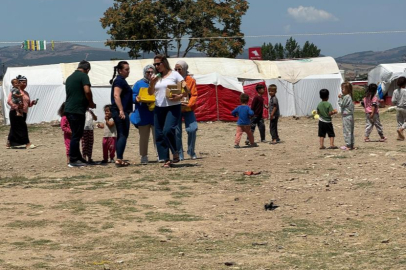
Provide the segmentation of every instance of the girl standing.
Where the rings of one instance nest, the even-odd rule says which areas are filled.
[[[70,148],[70,144],[72,132],[67,118],[65,115],[65,103],[64,101],[58,111],[58,114],[61,118],[60,125],[63,132],[64,137],[65,149],[66,147],[67,164],[71,163],[70,162],[69,154]]]
[[[341,108],[342,119],[343,123],[343,130],[344,138],[346,145],[341,147],[342,150],[353,150],[354,148],[354,106],[352,98],[352,85],[347,82],[341,84],[342,94],[339,94],[338,99],[339,97],[338,103]]]
[[[376,96],[377,91],[378,87],[376,84],[370,84],[367,90],[366,97],[363,99],[366,116],[366,124],[365,137],[364,141],[366,142],[370,142],[370,141],[369,137],[371,133],[374,126],[375,126],[380,137],[380,142],[384,142],[388,138],[384,137],[382,124],[380,122],[378,105],[378,99]]]
[[[97,121],[97,117],[93,112],[92,110],[88,109],[86,112],[85,117],[85,121],[84,132],[82,138],[82,154],[84,159],[88,158],[87,159],[87,161],[90,165],[94,163],[92,159],[92,153],[94,141],[94,130],[93,121]]]

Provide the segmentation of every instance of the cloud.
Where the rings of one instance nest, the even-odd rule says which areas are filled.
[[[337,18],[332,14],[326,11],[312,7],[313,6],[307,7],[300,6],[296,8],[288,8],[288,14],[296,20],[297,22],[312,23],[327,21],[338,21],[338,18]]]

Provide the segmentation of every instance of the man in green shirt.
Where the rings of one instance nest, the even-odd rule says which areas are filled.
[[[90,63],[84,60],[79,63],[77,70],[66,79],[66,93],[65,114],[68,120],[72,133],[70,144],[70,150],[69,154],[70,160],[69,167],[85,166],[86,162],[83,158],[80,151],[80,141],[83,135],[85,122],[85,113],[88,108],[96,108],[96,104],[94,104],[90,87],[91,86],[88,74],[90,70]]]
[[[329,149],[338,149],[334,144],[334,139],[335,135],[334,130],[332,123],[332,115],[337,113],[337,111],[333,109],[332,105],[328,102],[329,96],[329,91],[326,89],[321,89],[320,92],[320,97],[322,100],[317,107],[317,112],[319,115],[318,135],[320,140],[320,149],[325,149],[324,140],[327,134],[330,140],[330,145]]]

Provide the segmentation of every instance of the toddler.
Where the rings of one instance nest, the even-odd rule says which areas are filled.
[[[16,110],[16,115],[19,116],[23,116],[23,109],[21,105],[23,104],[23,95],[19,89],[19,82],[17,79],[13,79],[11,82],[12,84],[11,95],[12,93],[11,98],[12,102],[16,105],[18,105],[18,107]]]
[[[254,142],[254,138],[252,132],[251,133],[250,119],[254,114],[254,113],[247,104],[248,104],[249,99],[248,95],[244,93],[240,95],[240,99],[241,105],[234,109],[231,114],[235,117],[238,117],[237,126],[237,131],[235,137],[235,143],[234,148],[240,148],[239,144],[243,133],[244,131],[247,135],[249,140],[250,145],[248,146],[252,147],[256,147],[258,145]]]
[[[87,159],[88,164],[94,164],[93,160],[92,159],[92,154],[94,139],[94,127],[93,125],[94,121],[97,121],[97,117],[93,112],[93,111],[89,109],[86,111],[85,118],[85,125],[83,134],[82,139],[82,151],[83,157],[86,161],[86,157]]]
[[[63,132],[64,138],[65,147],[66,149],[67,162],[68,166],[70,162],[69,154],[70,148],[70,144],[72,132],[67,118],[65,115],[65,103],[64,101],[58,111],[58,115],[61,117],[60,124],[61,128]]]
[[[341,147],[342,150],[353,150],[354,148],[354,106],[352,98],[352,85],[347,82],[341,84],[342,94],[339,94],[338,99],[339,97],[338,103],[341,108],[342,119],[343,123],[343,130],[344,138],[346,145]]]
[[[115,124],[113,119],[112,116],[110,108],[111,108],[111,105],[107,105],[105,106],[104,107],[105,117],[105,121],[104,123],[100,123],[96,126],[99,128],[103,128],[104,130],[103,140],[102,144],[103,150],[103,159],[102,163],[108,163],[108,158],[110,155],[110,162],[114,164],[114,160],[116,148],[117,132]]]
[[[320,140],[320,149],[326,149],[324,145],[324,140],[327,134],[330,140],[330,145],[328,149],[335,149],[339,148],[334,145],[334,140],[335,136],[334,129],[332,123],[332,115],[336,114],[337,112],[328,101],[329,97],[329,91],[326,89],[322,89],[319,93],[322,100],[317,107],[317,112],[319,115],[318,131],[318,135]]]
[[[383,135],[383,127],[380,122],[379,113],[379,105],[377,95],[376,97],[378,86],[375,84],[369,84],[366,95],[363,101],[364,106],[366,115],[366,122],[365,137],[364,142],[370,142],[369,137],[371,133],[374,126],[375,126],[380,137],[380,142],[385,142],[387,138]]]

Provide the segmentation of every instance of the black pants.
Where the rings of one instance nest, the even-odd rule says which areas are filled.
[[[80,151],[80,141],[83,135],[85,122],[85,114],[65,113],[66,116],[68,120],[72,133],[70,144],[70,153],[69,151],[70,162],[74,162],[78,160],[82,160],[83,159]]]
[[[279,117],[274,117],[274,119],[271,119],[270,122],[270,131],[272,138],[272,140],[279,140],[278,129],[278,121]]]
[[[128,135],[129,137],[130,123],[129,114],[126,112],[124,112],[125,116],[124,120],[119,117],[119,111],[113,108],[111,112],[114,120],[117,131],[117,141],[116,145],[117,159],[118,159],[122,160],[126,146]]]
[[[263,118],[258,116],[254,116],[251,120],[251,132],[254,134],[256,126],[258,126],[259,131],[260,133],[261,141],[264,141],[265,139],[265,127],[264,120]]]

